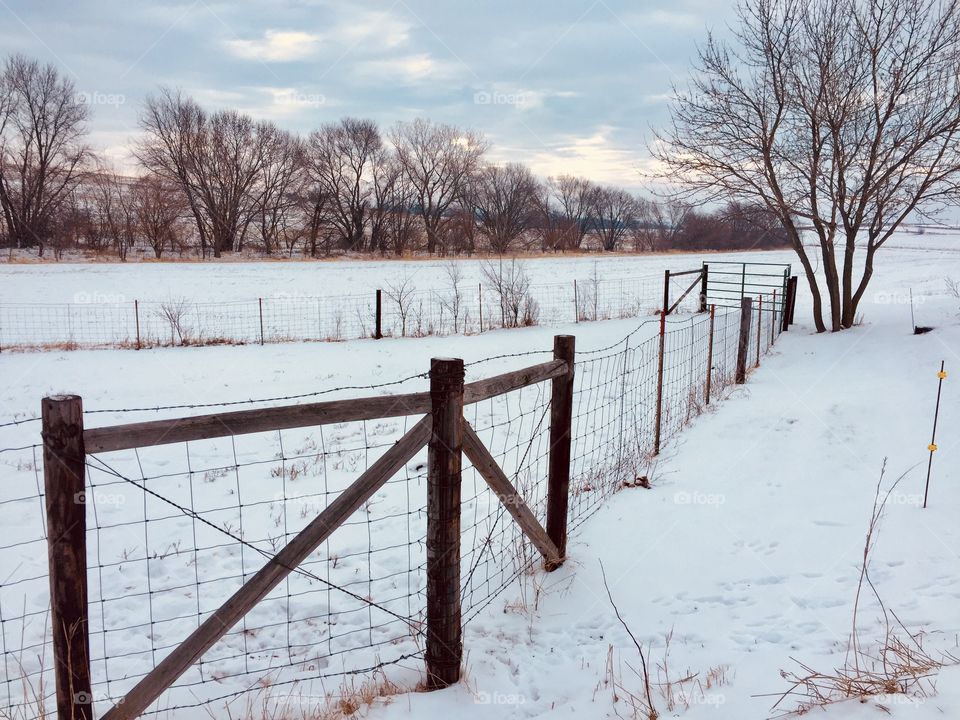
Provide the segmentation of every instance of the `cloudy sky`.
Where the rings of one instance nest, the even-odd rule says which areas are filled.
[[[347,3],[318,0],[176,1],[136,2],[132,0],[0,0],[0,52],[20,52],[58,65],[93,105],[92,142],[120,163],[126,162],[128,141],[135,133],[141,99],[162,84],[181,88],[209,108],[235,108],[301,133],[345,115],[372,118],[384,127],[419,116],[478,129],[490,138],[494,160],[524,160],[541,176],[567,172],[638,189],[651,128],[664,123],[671,84],[684,84],[696,43],[703,40],[708,29],[723,32],[732,15],[732,5],[704,0],[632,2],[625,0],[587,0],[446,2],[422,0]]]

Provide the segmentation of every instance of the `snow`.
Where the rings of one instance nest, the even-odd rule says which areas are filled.
[[[886,458],[885,487],[906,472],[886,510],[872,560],[872,576],[888,607],[934,651],[958,653],[960,575],[958,531],[960,401],[954,389],[960,373],[960,300],[947,295],[943,277],[960,278],[955,235],[897,236],[880,255],[860,326],[841,335],[811,333],[808,298],[802,278],[798,325],[782,336],[746,386],[731,393],[669,442],[650,471],[652,489],[630,488],[616,494],[570,538],[568,563],[552,574],[538,572],[505,592],[465,628],[466,671],[463,683],[440,692],[405,694],[374,703],[370,717],[606,717],[629,714],[624,698],[614,704],[607,667],[610,650],[619,680],[639,694],[636,649],[613,613],[604,589],[601,563],[621,615],[648,651],[655,682],[670,632],[669,677],[697,674],[672,713],[659,686],[652,692],[663,717],[764,718],[787,687],[778,670],[796,670],[795,660],[824,671],[842,666],[874,489]],[[546,359],[555,332],[574,333],[580,351],[607,346],[637,327],[644,318],[487,332],[473,336],[253,346],[1,354],[3,420],[33,416],[43,395],[66,391],[82,394],[86,409],[145,407],[285,395],[398,380],[425,371],[431,356],[459,356],[468,362],[505,353],[541,350],[545,355],[505,358],[468,369],[468,380]],[[4,302],[12,296],[61,302],[79,291],[128,294],[149,287],[156,295],[202,288],[213,297],[254,287],[308,290],[319,268],[335,268],[328,286],[374,287],[385,265],[358,263],[267,264],[257,267],[150,264],[131,266],[1,266]],[[884,698],[893,717],[928,718],[960,715],[960,671],[947,667],[932,698]],[[604,276],[649,274],[697,265],[704,258],[671,256],[611,261],[601,266]],[[940,360],[950,374],[944,384],[929,508],[920,509]],[[34,546],[30,552],[0,551],[0,578],[26,578],[43,569],[44,559]],[[4,498],[35,484],[35,472],[17,466],[23,454],[0,455]],[[1,589],[0,610],[11,615],[19,602],[42,608],[41,581]],[[201,484],[202,502],[222,502],[234,486],[256,494],[256,480],[242,476]],[[564,262],[538,259],[534,278],[589,274],[591,261]],[[184,453],[181,445],[174,451],[145,454],[146,474],[183,471]],[[4,519],[6,537],[37,537],[39,511]],[[276,438],[236,444],[244,458],[275,464]],[[0,448],[36,443],[36,424],[0,428]],[[854,719],[880,716],[876,701],[831,706],[827,716]],[[867,600],[859,618],[863,642],[881,639],[877,608]],[[199,448],[191,458],[199,468],[212,467],[231,449],[223,442]],[[384,533],[406,532],[407,525],[385,517],[404,504],[388,491],[381,509]],[[156,412],[93,415],[96,425],[156,418]],[[249,515],[251,537],[268,535],[270,511]],[[405,687],[419,678],[415,662],[386,674]],[[257,558],[226,558],[232,576],[257,568]],[[435,282],[439,265],[414,262],[419,283]],[[909,290],[913,289],[917,324],[936,328],[926,335],[911,335]],[[334,489],[356,476],[346,467],[324,475]],[[113,509],[141,518],[140,495]],[[786,253],[750,253],[749,260],[792,261]],[[114,623],[143,614],[133,598]],[[376,442],[396,440],[403,426],[394,422]],[[229,584],[225,579],[203,599],[212,605]],[[117,552],[138,542],[123,537],[104,549]],[[357,437],[338,438],[348,461]],[[382,392],[422,389],[420,378]],[[343,547],[368,548],[367,539],[346,537]],[[386,554],[380,574],[392,571],[400,559]],[[282,437],[286,448],[304,440],[304,432]],[[656,332],[649,324],[634,337],[637,343]],[[132,631],[122,647],[144,647]],[[132,563],[129,586],[143,581]],[[168,491],[184,501],[185,484]],[[300,508],[290,508],[283,518],[294,522]],[[347,561],[339,580],[358,569]],[[329,398],[365,394],[343,389]],[[502,410],[476,422],[494,424]],[[197,709],[170,714],[195,718]],[[723,680],[705,687],[709,673]],[[528,411],[541,401],[527,395]]]

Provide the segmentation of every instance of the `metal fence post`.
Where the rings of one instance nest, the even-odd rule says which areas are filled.
[[[73,395],[45,397],[41,402],[44,477],[49,571],[50,605],[56,689],[57,717],[63,720],[93,720],[90,671],[86,539],[85,449],[83,435],[83,414],[81,397]]]
[[[459,680],[462,660],[462,647],[460,567],[461,559],[460,542],[461,465],[462,459],[464,370],[463,359],[433,358],[431,362],[430,389],[432,404],[432,430],[428,448],[427,511],[426,553],[427,557],[427,627],[425,656],[427,687],[432,690],[447,687]]]
[[[135,318],[136,336],[136,348],[137,350],[141,349],[140,323],[139,314],[138,301],[136,298],[134,301]]]
[[[715,316],[716,304],[710,304],[709,335],[707,357],[706,379],[705,390],[705,404],[709,406],[711,397],[712,372],[713,360]]]
[[[264,334],[263,311],[263,303],[262,298],[258,298],[259,317],[260,333],[260,344],[263,345],[264,343]]]
[[[375,306],[375,328],[374,339],[382,339],[382,293],[381,289],[376,289]]]
[[[752,303],[752,298],[744,296],[741,300],[741,312],[738,342],[738,349],[735,379],[736,384],[745,384],[746,374],[747,356],[749,348],[749,340],[751,325]]]
[[[567,374],[552,379],[552,393],[551,397],[546,532],[557,548],[561,563],[565,556],[567,533],[567,522],[569,489],[575,356],[575,337],[571,335],[556,335],[554,339],[554,359],[566,361],[568,369]],[[546,570],[551,571],[561,564],[546,563]]]
[[[579,323],[580,316],[579,309],[578,286],[576,278],[574,278],[573,282],[574,294],[575,316],[575,323]]]
[[[665,309],[660,312],[659,344],[657,374],[657,391],[654,436],[654,455],[659,454],[661,442],[662,418],[663,394],[664,361],[665,345],[665,323],[666,311]]]

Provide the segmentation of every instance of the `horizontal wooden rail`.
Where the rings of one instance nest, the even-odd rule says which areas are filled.
[[[174,443],[303,427],[428,413],[430,409],[429,393],[411,393],[344,400],[227,412],[96,428],[85,430],[84,437],[88,453],[106,452]]]
[[[270,431],[430,413],[431,401],[429,392],[420,392],[235,411],[86,429],[84,435],[86,451],[91,454]],[[562,375],[568,371],[565,361],[552,360],[548,362],[473,382],[465,386],[464,402],[469,405]]]
[[[560,360],[552,360],[544,363],[519,370],[509,372],[487,379],[472,382],[465,385],[464,396],[464,404],[470,404],[475,403],[525,387],[558,377],[567,373],[567,362]]]
[[[411,428],[398,442],[389,449],[295,537],[151,671],[138,682],[123,699],[104,715],[102,720],[128,720],[139,716],[167,688],[305,559],[429,441],[433,422],[428,415]]]

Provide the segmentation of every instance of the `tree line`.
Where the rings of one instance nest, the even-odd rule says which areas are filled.
[[[440,254],[507,253],[520,251],[637,250],[775,247],[788,242],[766,211],[736,203],[708,213],[677,201],[658,202],[580,177],[562,175],[541,181],[522,163],[489,163],[487,140],[476,131],[422,119],[398,123],[384,132],[371,120],[348,118],[330,121],[304,137],[235,110],[209,111],[178,90],[163,88],[145,100],[139,115],[140,133],[131,148],[139,172],[132,176],[117,173],[86,143],[90,106],[58,68],[16,54],[7,59],[0,75],[0,244],[16,248],[51,249],[56,255],[71,247],[116,254],[123,260],[132,248],[144,248],[154,255],[195,253],[207,258],[251,248],[269,254],[327,255],[339,252],[363,252],[396,256],[423,251]]]

